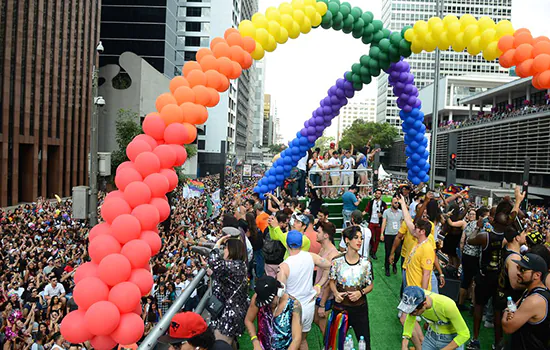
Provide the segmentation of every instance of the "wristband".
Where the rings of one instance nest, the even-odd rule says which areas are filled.
[[[322,288],[323,287],[319,284],[315,284],[314,287],[318,286],[321,290]]]
[[[402,339],[405,339],[410,340],[410,337],[404,335],[403,334]]]
[[[253,341],[258,339],[258,337],[256,336],[254,336],[250,338],[251,342],[253,342]]]

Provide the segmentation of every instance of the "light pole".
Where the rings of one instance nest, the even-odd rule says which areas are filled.
[[[91,123],[90,144],[90,177],[89,181],[90,185],[89,210],[90,227],[94,227],[98,222],[97,214],[98,202],[98,174],[99,170],[98,157],[98,107],[101,107],[105,105],[105,101],[102,96],[98,96],[98,70],[94,63],[92,74],[92,92],[93,98]],[[100,40],[96,49],[98,54],[102,53],[105,50]]]

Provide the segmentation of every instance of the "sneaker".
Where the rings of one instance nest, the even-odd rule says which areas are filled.
[[[375,253],[374,252],[371,256],[372,259],[377,260],[377,257]]]
[[[494,326],[493,322],[489,321],[485,321],[484,323],[484,327],[487,328],[491,329],[495,327]]]
[[[480,350],[480,344],[479,340],[471,340],[469,344],[467,345],[466,349],[469,350]]]
[[[394,275],[397,274],[397,269],[396,265],[393,265],[393,273]]]
[[[390,276],[390,272],[389,268],[385,270],[385,276],[389,277]]]

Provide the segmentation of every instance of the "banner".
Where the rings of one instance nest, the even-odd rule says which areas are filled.
[[[202,192],[193,188],[188,185],[185,185],[183,188],[182,192],[182,196],[184,199],[200,197],[202,193]]]
[[[203,193],[205,188],[204,182],[203,184],[202,182],[195,180],[189,180],[188,185],[190,190],[200,192],[198,193]]]

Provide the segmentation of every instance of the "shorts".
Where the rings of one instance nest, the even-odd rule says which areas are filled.
[[[302,332],[305,333],[309,332],[311,329],[314,318],[315,312],[315,300],[312,300],[306,304],[302,304]]]
[[[478,274],[475,279],[476,284],[475,289],[475,301],[476,305],[486,305],[491,297],[493,297],[493,306],[495,306],[497,302],[498,296],[498,279],[499,273],[485,273],[485,275]]]
[[[330,299],[325,302],[325,311],[327,311],[331,310],[334,303],[334,299]],[[319,306],[320,308],[321,298],[317,298],[315,304],[318,308]]]

